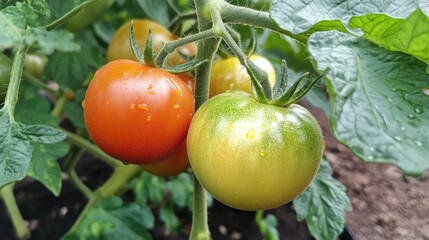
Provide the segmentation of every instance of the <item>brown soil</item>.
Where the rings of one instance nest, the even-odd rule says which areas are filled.
[[[347,188],[347,193],[352,203],[353,211],[346,214],[346,222],[352,235],[357,240],[429,240],[429,171],[419,178],[405,177],[397,167],[385,164],[368,164],[357,158],[351,151],[341,144],[340,144],[330,135],[326,134],[325,139],[327,143],[326,155],[333,168],[335,178],[342,182]],[[318,116],[324,132],[329,132],[326,119],[324,119],[319,110],[312,110],[314,114]]]

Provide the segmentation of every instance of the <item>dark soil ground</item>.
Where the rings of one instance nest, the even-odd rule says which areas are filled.
[[[429,172],[419,179],[406,177],[394,166],[375,164],[366,164],[357,158],[346,148],[335,141],[329,133],[329,127],[318,110],[311,110],[319,119],[325,134],[327,144],[326,155],[334,170],[334,176],[346,185],[348,194],[353,206],[353,211],[346,214],[346,222],[353,238],[360,240],[376,240],[380,239],[403,240],[429,240]],[[32,239],[59,239],[71,226],[85,204],[85,199],[65,178],[61,194],[57,199],[40,184],[32,180],[27,179],[18,183],[15,188],[16,198],[22,213],[27,222],[32,234]],[[249,212],[234,210],[216,202],[209,210],[209,222],[213,239],[256,240],[262,239],[254,220],[254,212]],[[309,234],[304,222],[298,223],[290,204],[267,212],[277,215],[280,239],[301,240],[312,239]],[[88,155],[88,159],[79,163],[77,170],[82,179],[92,188],[99,187],[110,174],[110,169]],[[182,240],[187,239],[192,221],[189,212],[179,212],[183,227],[182,233],[171,234],[159,225],[153,229],[154,239]],[[15,240],[12,225],[5,211],[4,205],[0,203],[0,239]],[[340,239],[351,239],[345,233]]]

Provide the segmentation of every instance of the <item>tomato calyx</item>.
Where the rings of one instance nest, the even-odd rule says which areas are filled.
[[[132,52],[138,61],[147,65],[175,74],[177,74],[189,72],[195,69],[209,60],[205,59],[192,59],[181,64],[171,67],[166,65],[166,60],[167,55],[171,52],[161,50],[155,58],[152,43],[152,36],[151,29],[149,29],[145,47],[142,54],[142,52],[139,47],[135,38],[134,32],[133,21],[131,21],[129,36],[130,44]]]
[[[267,74],[249,60],[247,58],[246,63],[246,68],[251,78],[252,84],[252,90],[258,101],[271,105],[284,106],[288,106],[301,100],[305,96],[315,83],[325,75],[325,73],[320,75],[307,73],[304,74],[292,84],[289,84],[289,80],[287,70],[287,64],[285,60],[282,61],[282,68],[281,73],[277,79],[276,83],[272,90],[269,83]]]

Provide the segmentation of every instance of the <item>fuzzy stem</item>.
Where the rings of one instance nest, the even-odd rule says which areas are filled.
[[[0,195],[2,198],[5,204],[7,212],[8,212],[11,219],[17,235],[18,239],[28,239],[30,236],[30,232],[21,214],[17,205],[16,200],[14,196],[13,189],[15,184],[13,183],[3,187],[0,191]]]

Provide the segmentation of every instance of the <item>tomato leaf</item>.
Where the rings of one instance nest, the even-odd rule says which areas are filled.
[[[173,232],[178,232],[180,226],[180,222],[174,211],[174,206],[172,202],[167,203],[167,204],[162,206],[160,210],[160,218],[163,222],[168,230],[172,231]]]
[[[168,10],[169,6],[167,1],[151,0],[137,0],[137,2],[147,16],[151,19],[159,23],[164,26],[168,26],[170,23],[170,15]]]
[[[382,14],[376,14],[354,17],[351,19],[349,24],[351,28],[360,28],[364,33],[364,38],[385,48],[392,51],[400,51],[412,55],[429,64],[429,14],[422,11],[422,9],[418,9],[407,17],[402,19],[393,18],[390,16]]]
[[[277,220],[274,214],[268,214],[264,219],[263,216],[263,211],[257,211],[255,215],[255,221],[258,226],[259,230],[262,234],[264,237],[264,239],[271,240],[278,240],[279,238],[279,233],[276,227],[277,227]]]
[[[192,209],[193,193],[193,182],[189,174],[187,173],[182,173],[174,177],[169,181],[168,181],[166,186],[167,188],[171,193],[173,202],[178,206],[182,208],[186,206],[189,208],[187,209]]]
[[[319,71],[331,70],[326,74],[328,91],[331,99],[331,110],[330,123],[334,134],[337,139],[352,149],[355,154],[365,161],[370,162],[389,163],[397,165],[408,175],[419,175],[429,167],[429,125],[429,97],[422,92],[422,88],[429,85],[429,78],[426,72],[426,64],[410,56],[401,53],[388,51],[364,40],[335,31],[319,32],[312,35],[309,40],[309,51],[316,63]]]
[[[63,90],[67,88],[74,90],[79,88],[82,86],[83,82],[92,77],[92,74],[105,63],[105,59],[102,54],[104,50],[99,46],[92,32],[86,31],[76,35],[76,41],[80,46],[80,50],[75,52],[55,52],[51,55],[47,65],[45,73],[49,79],[55,79]]]
[[[164,197],[166,186],[165,180],[164,179],[150,174],[144,171],[140,176],[132,180],[129,184],[130,188],[134,191],[136,197],[136,201],[140,203],[146,203],[150,201],[155,202],[161,202]]]
[[[41,52],[47,55],[51,54],[56,50],[66,52],[71,52],[80,50],[80,45],[74,42],[73,38],[73,34],[69,32],[61,30],[54,30],[48,31],[42,28],[29,28],[25,33],[25,39],[28,45],[37,44],[37,47],[39,47]]]
[[[37,93],[37,88],[23,82],[20,93],[20,97],[16,106],[15,117],[17,121],[27,125],[24,130],[27,135],[30,134],[29,138],[43,143],[31,142],[33,149],[30,165],[28,171],[28,175],[39,181],[49,189],[54,195],[58,196],[62,186],[61,171],[57,159],[65,155],[69,151],[69,146],[66,142],[61,142],[65,137],[64,132],[58,133],[59,130],[54,128],[60,124],[58,120],[50,114],[50,105],[48,101]],[[37,123],[42,123],[52,126],[50,127],[41,125]],[[56,131],[58,135],[55,135]]]
[[[148,206],[143,207],[135,203],[124,203],[122,199],[118,197],[111,197],[98,201],[86,214],[76,229],[66,234],[62,239],[129,239],[131,240],[152,239],[148,230],[154,227],[154,218]]]
[[[429,13],[427,6],[427,1],[418,1],[412,2],[405,0],[393,0],[385,1],[381,0],[371,1],[359,1],[355,0],[345,1],[336,1],[318,0],[309,2],[301,1],[274,0],[272,4],[271,13],[272,18],[284,29],[290,31],[294,34],[309,34],[317,31],[334,30],[353,33],[359,35],[363,34],[366,39],[390,50],[395,51],[401,51],[409,54],[429,63]]]
[[[73,101],[67,101],[64,106],[64,113],[67,117],[73,124],[74,126],[78,128],[85,129],[85,125],[84,121],[82,103],[85,97],[85,95],[86,89],[78,89],[75,93],[75,97]]]
[[[9,114],[3,108],[0,112],[0,173],[0,188],[1,188],[9,183],[23,179],[26,175],[28,171],[33,150],[33,148],[30,143],[23,134],[20,133],[21,128],[25,128],[25,125],[17,123],[11,123],[9,120]]]
[[[351,204],[345,192],[345,187],[338,181],[332,177],[332,170],[328,162],[325,159],[321,161],[321,165],[315,178],[304,192],[293,201],[297,216],[298,221],[306,220],[310,232],[315,239],[325,240],[334,239],[343,231],[345,220],[345,211],[351,211]]]

